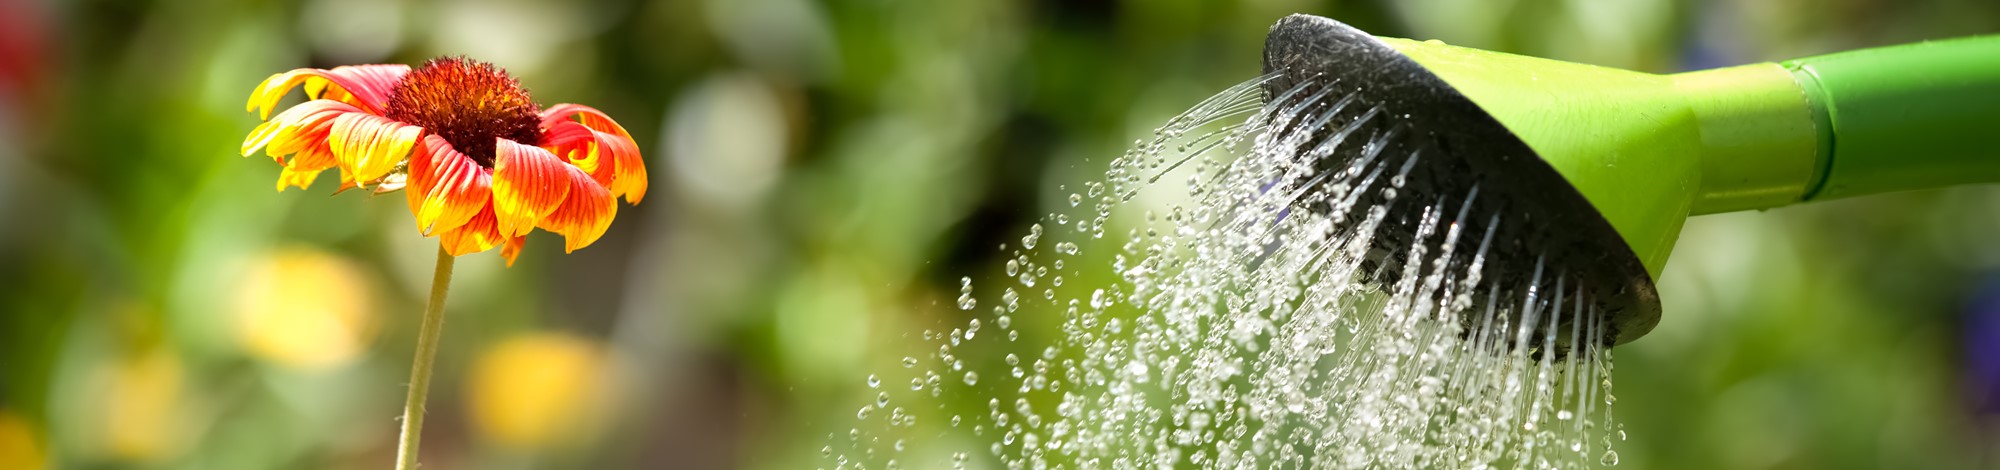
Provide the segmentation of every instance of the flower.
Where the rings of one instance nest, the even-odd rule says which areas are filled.
[[[551,332],[531,332],[504,339],[480,353],[463,386],[470,419],[480,436],[493,443],[518,450],[536,450],[558,446],[589,432],[602,416],[602,404],[609,398],[606,386],[611,380],[612,362],[603,346],[591,340],[567,334]]]
[[[359,65],[322,69],[302,68],[270,76],[251,95],[245,108],[265,120],[245,140],[241,151],[246,157],[261,148],[284,167],[275,186],[281,191],[291,186],[307,188],[322,171],[338,167],[343,189],[372,187],[378,193],[403,190],[421,233],[439,238],[443,249],[455,257],[500,247],[509,266],[518,255],[527,233],[538,227],[565,237],[566,253],[589,245],[602,235],[616,215],[616,197],[636,205],[646,192],[646,173],[636,144],[624,128],[597,109],[575,104],[560,104],[541,110],[513,77],[494,65],[458,57],[434,58],[415,70],[405,65]],[[271,117],[279,100],[302,85],[309,100]]]
[[[0,468],[28,470],[40,470],[49,466],[41,438],[38,435],[37,430],[26,418],[11,413],[4,409],[0,409]]]
[[[254,357],[282,367],[300,371],[323,371],[346,365],[361,357],[375,331],[371,305],[374,295],[361,266],[338,255],[305,247],[286,247],[261,255],[237,285],[235,303],[237,335],[243,348]]]
[[[156,463],[170,460],[184,450],[188,397],[184,388],[187,376],[180,355],[167,345],[148,345],[126,352],[102,365],[86,390],[93,394],[87,413],[92,436],[112,458],[129,462]]]

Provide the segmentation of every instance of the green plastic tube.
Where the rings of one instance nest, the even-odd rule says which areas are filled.
[[[2000,181],[2000,35],[1861,50],[1788,61],[1660,75],[1452,46],[1440,42],[1385,38],[1381,39],[1450,84],[1529,145],[1598,209],[1655,277],[1660,273],[1687,216],[1778,207],[1804,202],[1895,191]]]
[[[1782,62],[1806,93],[1818,128],[1820,172],[1803,199],[1820,200],[1904,190],[1940,187],[1958,184],[2000,181],[2000,36],[1985,36],[1852,51]]]
[[[1691,153],[1701,161],[1701,178],[1691,209],[1692,215],[1770,208],[1801,202],[1819,173],[1819,136],[1809,101],[1792,75],[1778,64],[1762,63],[1670,75],[1675,89],[1693,113],[1699,136],[1699,146]]]

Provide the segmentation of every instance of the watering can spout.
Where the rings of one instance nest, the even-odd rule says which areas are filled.
[[[1263,88],[1268,101],[1296,113],[1326,112],[1320,123],[1339,116],[1335,106],[1314,104],[1313,97],[1336,96],[1393,117],[1397,127],[1376,130],[1380,135],[1411,134],[1423,162],[1421,187],[1442,197],[1464,197],[1470,189],[1508,215],[1494,222],[1515,235],[1495,258],[1528,266],[1559,265],[1592,282],[1607,297],[1618,344],[1643,336],[1658,320],[1658,303],[1654,285],[1690,215],[1779,207],[1790,204],[1892,191],[2000,180],[2000,153],[1994,125],[2000,122],[2000,35],[1932,42],[1676,74],[1655,74],[1452,46],[1440,42],[1376,37],[1328,18],[1295,14],[1276,22],[1265,40]],[[1412,237],[1397,232],[1384,238],[1407,243]]]
[[[1993,126],[2000,121],[2000,35],[1877,48],[1795,60],[1664,75],[1639,72],[1397,38],[1376,38],[1475,104],[1531,148],[1591,202],[1657,278],[1687,215],[1772,208],[1802,202],[1948,185],[2000,181],[2000,146]],[[1297,14],[1274,25],[1273,37],[1298,35],[1280,30],[1321,27],[1338,22]],[[1319,56],[1340,56],[1338,48],[1321,48]],[[1314,59],[1292,57],[1289,61],[1306,64]]]

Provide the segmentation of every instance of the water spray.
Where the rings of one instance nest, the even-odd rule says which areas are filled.
[[[968,317],[933,332],[898,367],[866,381],[874,400],[856,409],[857,424],[820,449],[828,468],[964,468],[976,457],[1009,468],[1579,468],[1618,463],[1612,347],[1641,337],[1661,319],[1655,281],[1684,219],[1693,214],[1752,209],[1894,190],[2000,180],[1989,131],[2000,121],[2000,37],[1946,41],[1674,75],[1655,75],[1374,36],[1326,18],[1295,15],[1273,25],[1264,50],[1264,74],[1198,103],[1131,148],[1004,252],[1005,276],[963,280],[955,308]],[[937,436],[938,428],[978,444],[942,454],[905,450],[908,440]],[[998,351],[1005,364],[981,363]]]

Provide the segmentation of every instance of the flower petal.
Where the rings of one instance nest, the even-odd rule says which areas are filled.
[[[313,100],[287,110],[272,120],[259,125],[247,137],[241,149],[243,155],[248,156],[261,148],[276,161],[285,166],[277,182],[277,189],[281,191],[291,186],[308,187],[321,171],[336,166],[338,162],[328,144],[333,121],[341,116],[350,114],[367,115],[352,105],[331,100]],[[285,160],[288,155],[294,156],[289,161]]]
[[[565,170],[574,168],[547,150],[502,139],[497,139],[495,163],[492,178],[493,205],[500,233],[507,236],[521,236],[532,230],[536,224],[562,204],[571,188]]]
[[[567,167],[569,195],[560,207],[543,219],[539,225],[543,229],[563,235],[565,239],[566,252],[572,252],[591,244],[603,235],[615,217],[617,208],[616,201],[610,190],[602,186],[588,174],[575,167]]]
[[[408,184],[405,192],[412,212],[421,231],[427,235],[440,231],[453,229],[463,225],[479,212],[487,209],[491,198],[491,175],[474,160],[455,150],[443,137],[433,134],[425,137],[410,158]]]
[[[297,152],[294,158],[285,164],[277,183],[277,190],[282,191],[291,186],[297,186],[303,189],[307,189],[322,171],[337,166],[336,159],[332,156],[331,149],[322,141],[316,145],[310,146]]]
[[[411,70],[409,66],[398,64],[379,64],[375,65],[341,66],[329,69],[300,68],[270,76],[253,91],[246,104],[246,111],[260,112],[260,119],[268,119],[277,102],[294,88],[304,85],[309,98],[326,98],[355,105],[373,114],[383,113],[395,85]]]
[[[630,138],[630,134],[607,115],[597,109],[579,104],[564,103],[555,105],[542,111],[541,115],[544,130],[550,127],[556,123],[568,120],[573,117],[579,122],[593,130],[613,133],[621,137]]]
[[[610,179],[609,189],[614,196],[623,196],[629,204],[638,204],[643,198],[647,189],[647,174],[637,146],[629,137],[620,137],[597,131],[600,152],[607,154],[613,162],[608,164],[615,173]]]
[[[615,195],[624,197],[629,203],[638,204],[647,190],[646,173],[639,148],[625,129],[599,110],[586,106],[574,104],[558,104],[542,112],[544,135],[566,132],[560,124],[575,118],[578,123],[592,131],[597,144],[590,159],[595,159],[597,154],[611,157],[602,162],[595,162],[597,168],[585,168],[595,176]]]
[[[495,224],[495,212],[489,209],[480,210],[463,225],[453,229],[440,231],[438,235],[442,246],[446,252],[454,256],[461,256],[486,251],[503,242],[504,238],[499,233]]]
[[[525,236],[515,236],[513,237],[508,237],[502,246],[502,255],[505,261],[507,267],[511,267],[514,263],[525,243]]]
[[[341,102],[329,100],[313,100],[288,109],[273,119],[259,125],[247,136],[241,148],[241,155],[248,156],[260,148],[265,148],[274,159],[293,153],[313,143],[324,143],[325,135],[332,120],[341,115],[361,112],[358,108]]]
[[[589,174],[603,186],[610,187],[615,177],[616,158],[605,158],[606,154],[599,151],[598,138],[600,134],[576,122],[567,120],[557,122],[545,129],[542,138],[544,143],[543,147]]]
[[[596,135],[593,131],[577,122],[564,120],[545,126],[541,138],[544,148],[588,172],[593,172],[596,164],[593,147],[596,143]]]
[[[360,186],[365,186],[386,175],[407,157],[415,144],[424,133],[421,127],[407,125],[375,115],[363,113],[347,113],[336,117],[330,130],[329,144],[342,169],[346,174],[344,180]]]

